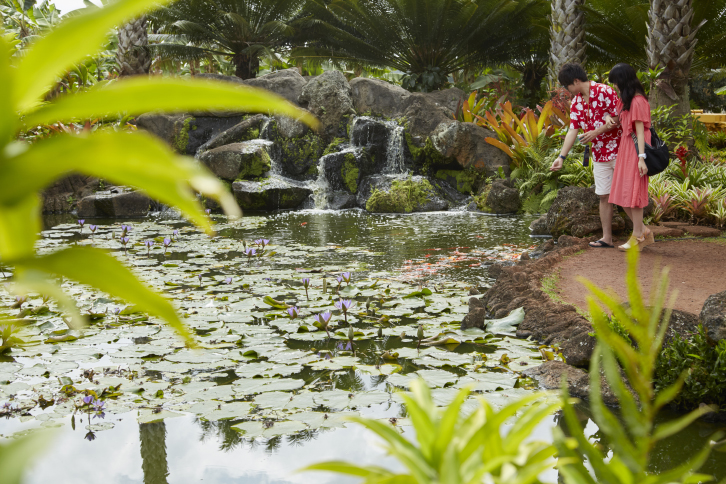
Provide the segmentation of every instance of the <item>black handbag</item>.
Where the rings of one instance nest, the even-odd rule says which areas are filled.
[[[651,137],[651,144],[645,143],[645,149],[644,149],[646,156],[645,161],[648,171],[647,175],[652,176],[656,175],[664,171],[668,167],[670,160],[670,152],[667,145],[659,138],[654,128],[650,127]],[[637,137],[635,133],[631,133],[631,136],[634,142],[636,151],[639,155]]]

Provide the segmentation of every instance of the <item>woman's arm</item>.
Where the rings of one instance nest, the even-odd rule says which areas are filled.
[[[645,163],[645,159],[643,155],[645,154],[644,127],[644,123],[641,121],[634,121],[634,125],[636,133],[639,157],[638,164],[638,170],[641,177],[647,175],[647,167]]]

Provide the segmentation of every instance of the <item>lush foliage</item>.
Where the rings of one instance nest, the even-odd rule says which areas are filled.
[[[682,390],[671,403],[678,408],[688,410],[696,408],[703,403],[709,405],[716,405],[721,411],[726,403],[726,341],[722,340],[715,344],[708,339],[705,329],[700,324],[698,330],[690,337],[683,337],[676,335],[674,339],[663,351],[658,360],[654,377],[654,383],[658,392],[676,382],[684,373],[686,375]]]
[[[183,335],[189,336],[170,303],[138,281],[133,274],[114,258],[101,251],[88,248],[71,248],[41,256],[35,254],[34,245],[41,227],[39,191],[57,179],[71,172],[80,172],[121,184],[136,186],[163,203],[176,207],[197,225],[212,233],[210,222],[197,202],[195,191],[217,199],[228,214],[234,216],[240,213],[235,201],[219,180],[192,160],[176,155],[162,142],[146,134],[103,129],[77,135],[71,130],[31,143],[22,139],[24,133],[38,126],[119,117],[119,113],[137,114],[155,110],[204,109],[273,110],[313,122],[312,118],[281,99],[257,90],[216,83],[155,79],[135,79],[92,88],[84,92],[63,96],[53,102],[45,102],[44,98],[76,63],[97,51],[105,42],[108,31],[117,24],[147,11],[150,2],[144,0],[123,0],[70,18],[28,46],[23,55],[14,57],[12,47],[0,38],[0,73],[5,87],[0,98],[0,260],[15,268],[14,289],[18,293],[37,292],[55,297],[72,317],[71,324],[78,327],[83,321],[75,305],[52,280],[53,276],[66,277],[90,285],[136,304],[138,308],[166,320]]]

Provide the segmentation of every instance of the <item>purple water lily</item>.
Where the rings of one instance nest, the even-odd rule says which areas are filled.
[[[347,285],[350,284],[351,277],[351,273],[349,272],[345,272],[341,274],[342,279],[345,281]]]
[[[178,238],[180,234],[179,235],[179,230],[174,230],[172,233],[172,237],[174,238]]]
[[[268,239],[264,239],[260,238],[255,240],[254,243],[255,244],[262,247],[263,248],[267,245],[269,244],[270,240]]]
[[[341,276],[337,276],[336,278],[337,284],[338,282],[337,291],[339,295],[341,285],[343,281],[343,279]]]
[[[341,310],[344,314],[345,322],[348,323],[347,318],[347,313],[355,304],[355,302],[349,299],[339,299],[334,305],[337,309]]]
[[[197,275],[197,276],[199,280],[200,288],[202,284],[202,277],[203,277],[201,273]]]
[[[168,238],[164,238],[163,242],[164,248],[164,255],[166,255],[166,252],[168,248],[171,244],[172,240],[171,239],[167,237]]]
[[[83,400],[84,405],[92,405],[95,399],[94,398],[92,395],[88,395],[84,397]]]
[[[89,225],[89,228],[93,235],[94,233],[95,235],[95,231],[97,230],[97,225],[91,225],[93,224]]]
[[[296,305],[287,309],[287,312],[291,320],[293,320],[299,316],[299,309]]]
[[[244,253],[248,258],[248,265],[251,261],[251,258],[256,254],[256,250],[253,248],[249,248],[245,249]]]
[[[85,221],[84,219],[78,219],[77,222],[80,227],[81,228],[80,233],[82,233]]]
[[[208,215],[212,214],[211,213],[211,209],[205,209],[205,213]]]
[[[352,341],[349,341],[346,346],[345,348],[347,351],[351,351],[352,349]]]
[[[96,437],[93,431],[89,431],[85,436],[84,438],[89,441],[92,441],[96,439]]]
[[[120,241],[123,245],[124,249],[125,254],[127,249],[126,245],[129,241],[130,240],[129,237],[122,237],[121,236]]]
[[[233,280],[233,278],[231,277],[227,277],[224,282],[227,284],[231,284]]]
[[[154,241],[148,240],[144,242],[144,243],[147,248],[147,256],[149,256],[151,247],[154,245]]]
[[[132,226],[128,225],[123,225],[122,223],[121,227],[122,233],[122,237],[132,230]]]
[[[332,317],[332,313],[329,311],[317,314],[314,318],[321,326],[326,332],[329,338],[330,337],[329,330],[329,323]]]
[[[303,285],[305,289],[306,295],[307,300],[309,301],[308,289],[310,284],[310,278],[303,278],[302,281]]]

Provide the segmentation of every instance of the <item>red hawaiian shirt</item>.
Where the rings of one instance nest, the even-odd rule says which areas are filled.
[[[605,124],[605,115],[617,116],[617,107],[619,100],[616,92],[609,86],[591,81],[588,103],[584,103],[583,96],[579,94],[572,99],[570,116],[571,122],[570,128],[581,129],[586,132],[599,128]],[[616,157],[622,132],[621,128],[617,127],[596,137],[592,142],[593,160],[597,162],[606,162],[613,161]]]

